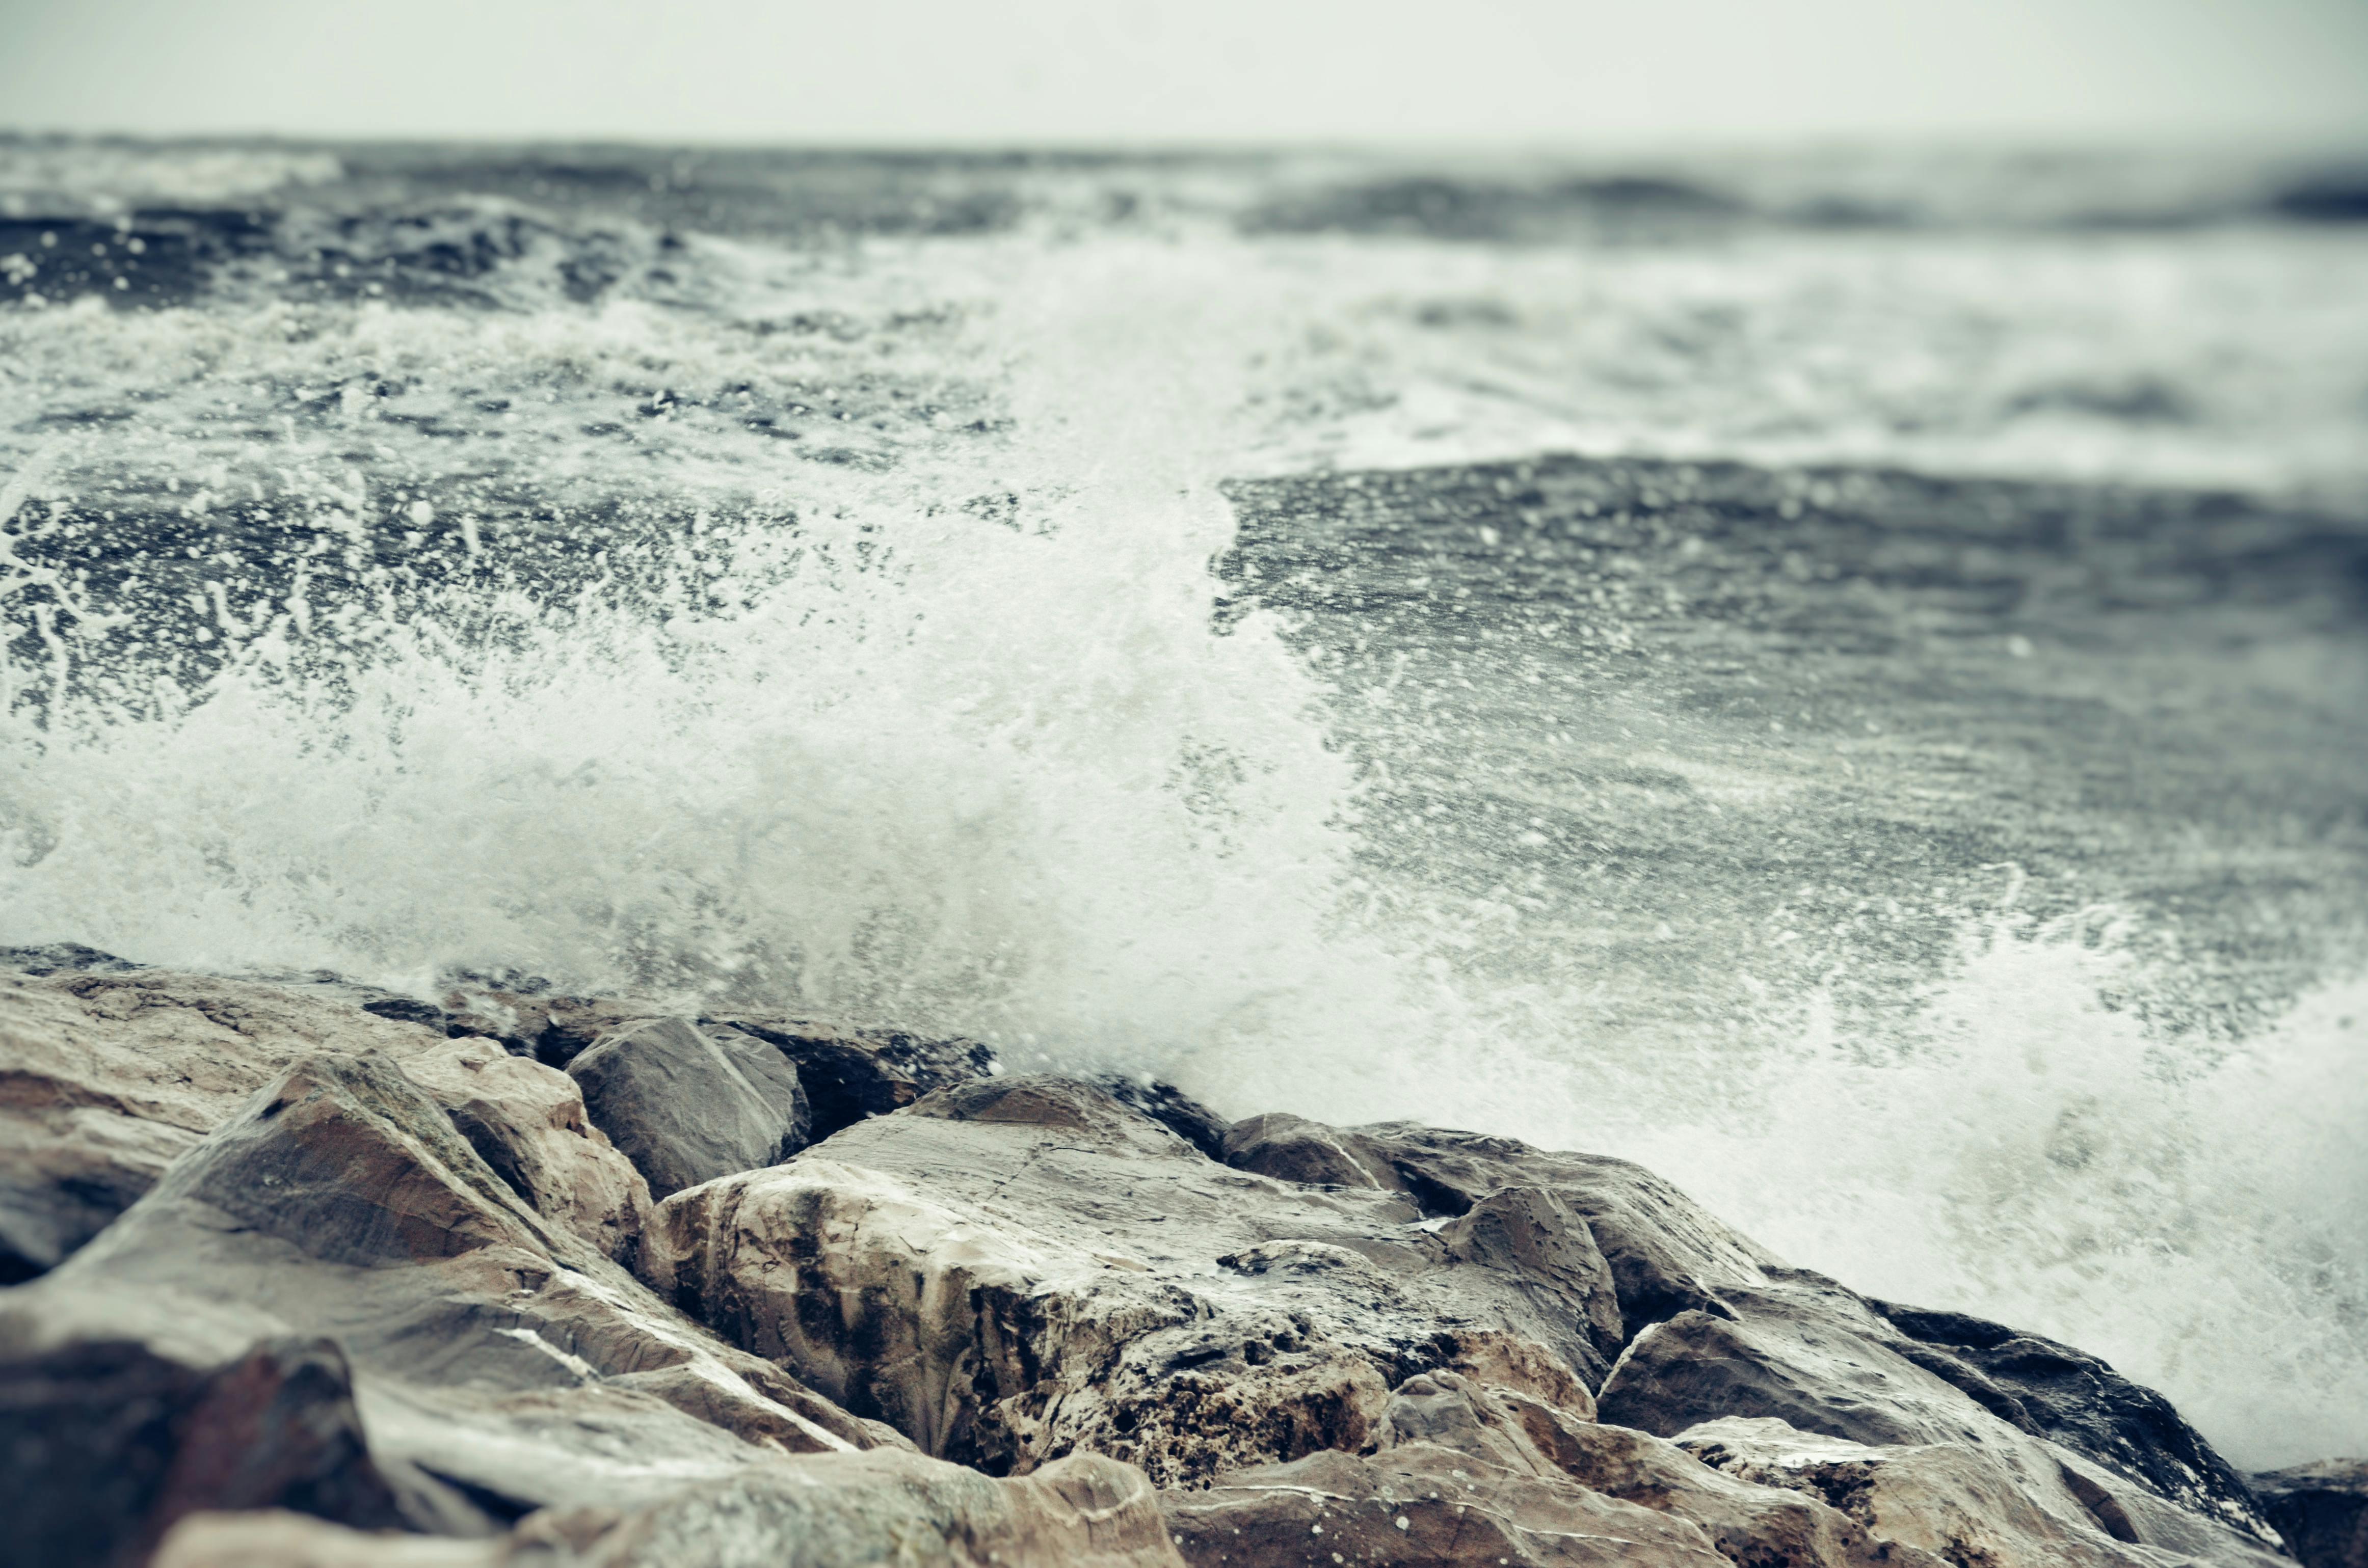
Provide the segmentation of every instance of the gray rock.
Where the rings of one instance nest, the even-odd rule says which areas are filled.
[[[0,968],[13,969],[37,978],[63,972],[129,973],[144,967],[79,943],[61,942],[42,945],[0,948]]]
[[[2093,1469],[2105,1507],[2152,1519],[2150,1539],[2195,1538],[2182,1551],[2242,1558],[2278,1539],[2235,1473],[2164,1400],[2078,1352],[1974,1319],[1871,1302],[1816,1273],[1789,1268],[1650,1173],[1618,1159],[1535,1150],[1514,1141],[1398,1123],[1336,1130],[1293,1118],[1262,1118],[1236,1124],[1229,1142],[1229,1162],[1320,1172],[1318,1178],[1401,1193],[1433,1215],[1463,1214],[1495,1188],[1523,1183],[1551,1193],[1585,1220],[1615,1279],[1627,1358],[1600,1392],[1601,1418],[1668,1437],[1722,1415],[1776,1417],[1806,1430],[1872,1444],[1992,1443],[2043,1437],[2085,1488]],[[1817,1345],[1852,1346],[1847,1354],[1808,1354]],[[2056,1459],[2036,1466],[2056,1486]]]
[[[732,1016],[701,1021],[724,1025],[771,1043],[794,1065],[812,1106],[812,1141],[821,1141],[869,1117],[889,1114],[937,1089],[965,1081],[988,1077],[998,1070],[992,1051],[979,1042],[961,1040],[933,1040],[899,1030],[847,1028],[813,1020]]]
[[[2264,1509],[2305,1568],[2368,1568],[2368,1459],[2337,1459],[2253,1476],[2252,1486]]]
[[[1152,1079],[1111,1074],[1090,1080],[1122,1104],[1163,1125],[1212,1159],[1222,1161],[1230,1122],[1172,1085]]]
[[[447,1532],[495,1526],[539,1507],[652,1502],[700,1475],[720,1476],[782,1451],[841,1451],[902,1440],[850,1416],[768,1363],[722,1345],[665,1306],[589,1243],[531,1210],[452,1128],[440,1108],[382,1055],[319,1053],[291,1063],[93,1243],[42,1278],[0,1295],[0,1356],[32,1361],[96,1342],[132,1342],[158,1359],[201,1371],[235,1358],[260,1338],[295,1335],[334,1336],[347,1356],[372,1458],[413,1524]]]
[[[2272,1529],[2244,1479],[2190,1426],[2162,1395],[2126,1380],[2102,1360],[2064,1345],[1964,1314],[1868,1301],[1897,1335],[1887,1341],[1891,1348],[1968,1394],[2002,1419],[2102,1463],[2191,1511],[2226,1520],[2267,1540]]]
[[[580,1085],[588,1117],[632,1162],[657,1199],[718,1177],[773,1164],[803,1146],[811,1118],[796,1071],[777,1048],[738,1030],[706,1031],[677,1017],[638,1023],[609,1035],[570,1061],[566,1072]]]
[[[108,1568],[143,1562],[174,1522],[201,1509],[281,1507],[367,1528],[400,1523],[395,1498],[369,1459],[343,1357],[326,1341],[266,1340],[229,1365],[210,1370],[193,1369],[130,1340],[87,1340],[0,1360],[0,1515],[6,1517],[10,1560],[53,1568]]]
[[[1887,1498],[1878,1515],[1846,1507],[1877,1537],[1951,1556],[1951,1540],[1968,1541],[1998,1563],[2151,1562],[2135,1546],[2221,1564],[2274,1562],[2277,1539],[2248,1508],[2199,1513],[2175,1505],[2132,1478],[2005,1421],[1956,1386],[1898,1352],[1890,1325],[1856,1296],[1802,1270],[1763,1287],[1727,1289],[1728,1318],[1691,1311],[1648,1327],[1633,1341],[1600,1392],[1601,1419],[1674,1439],[1716,1467],[1770,1485],[1828,1478],[1809,1489],[1831,1502],[1871,1485]]]
[[[1452,1233],[1430,1227],[1402,1197],[1370,1189],[1329,1192],[1228,1169],[1091,1084],[1018,1075],[960,1085],[844,1131],[788,1164],[679,1194],[662,1204],[643,1257],[651,1282],[734,1342],[775,1359],[854,1411],[894,1424],[929,1453],[1017,1474],[1084,1447],[1141,1464],[1159,1484],[1199,1483],[1223,1469],[1366,1444],[1390,1386],[1420,1370],[1452,1369],[1586,1416],[1611,1286],[1583,1232],[1540,1233],[1559,1213],[1543,1194],[1506,1198]]]
[[[1691,1429],[1679,1444],[1709,1465],[1739,1479],[1797,1491],[1843,1511],[1878,1541],[1987,1568],[2135,1568],[2196,1561],[2180,1551],[2141,1544],[2135,1525],[2104,1498],[2094,1507],[2042,1458],[2034,1466],[2032,1454],[1964,1443],[1869,1445],[1800,1431],[1774,1418],[1727,1418]],[[2256,1562],[2262,1568],[2282,1560],[2258,1550],[2246,1557],[2214,1553],[2204,1561]]]

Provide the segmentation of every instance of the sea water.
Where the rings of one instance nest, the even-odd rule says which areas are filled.
[[[2368,1451],[2368,199],[2340,163],[2303,156],[1769,153],[1416,164],[1327,154],[1121,158],[13,142],[0,162],[0,943],[74,939],[159,965],[336,971],[432,996],[461,973],[978,1035],[1013,1063],[1160,1074],[1230,1113],[1419,1119],[1642,1159],[1788,1258],[1885,1297],[1988,1314],[2081,1345],[2167,1392],[2242,1464]]]

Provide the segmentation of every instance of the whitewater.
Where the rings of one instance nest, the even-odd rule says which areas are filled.
[[[466,973],[978,1036],[1016,1062],[1113,1067],[1169,1079],[1231,1115],[1283,1108],[1338,1123],[1405,1116],[1642,1160],[1789,1258],[1884,1296],[2020,1323],[2104,1355],[2253,1469],[2368,1449],[2368,205],[2309,159],[1773,155],[1596,166],[1506,159],[1417,169],[1345,156],[1083,159],[17,142],[0,162],[0,945],[75,939],[150,964],[343,974],[427,996]]]

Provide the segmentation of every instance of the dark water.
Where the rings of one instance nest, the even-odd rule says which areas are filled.
[[[2368,884],[2368,165],[2343,157],[1814,154],[1395,165],[1333,155],[1145,159],[14,142],[0,152],[0,943],[75,938],[154,962],[324,967],[425,989],[443,969],[520,968],[565,984],[738,996],[993,1036],[1015,1060],[1113,1061],[1173,1075],[1229,1110],[1415,1116],[1644,1157],[1793,1258],[1884,1293],[2028,1322],[2162,1384],[2241,1459],[2260,1464],[2368,1448],[2368,1031],[2360,960]]]

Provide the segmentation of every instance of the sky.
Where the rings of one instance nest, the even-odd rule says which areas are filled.
[[[0,0],[0,128],[26,131],[914,145],[1185,145],[1294,142],[1554,146],[1616,139],[2249,139],[2368,142],[2368,0]]]

